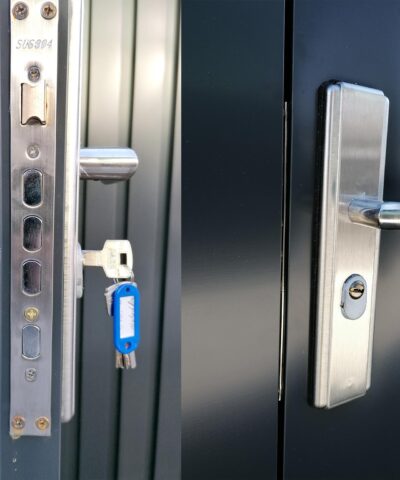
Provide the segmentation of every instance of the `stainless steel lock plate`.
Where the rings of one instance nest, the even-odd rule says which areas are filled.
[[[49,7],[55,15],[50,17],[42,9],[44,2],[39,0],[10,3],[11,35],[10,123],[11,127],[11,285],[10,328],[11,333],[10,396],[10,433],[14,438],[23,435],[46,436],[51,435],[52,345],[53,303],[54,204],[55,198],[57,69],[58,31],[58,0],[53,0]]]
[[[62,364],[61,421],[71,420],[74,413],[75,387],[76,299],[82,296],[82,265],[102,265],[107,275],[117,278],[131,278],[133,261],[129,241],[109,241],[102,252],[88,251],[81,255],[77,235],[79,176],[86,180],[100,180],[106,183],[129,179],[137,170],[138,158],[132,149],[80,149],[80,103],[83,9],[83,0],[69,0],[63,10],[60,21],[59,1],[27,0],[22,2],[14,0],[10,3],[11,32],[10,81],[11,165],[11,304],[10,310],[11,346],[10,376],[11,380],[10,407],[10,433],[14,438],[24,435],[51,436],[52,416],[51,406],[52,390],[52,353],[53,321],[62,321]],[[64,172],[57,171],[57,175],[64,173],[63,195],[57,195],[57,201],[64,199],[63,314],[61,319],[53,319],[53,304],[54,222],[62,219],[55,219],[56,139],[65,139]],[[59,29],[64,39],[67,30],[66,92],[65,127],[59,124],[56,130],[57,104],[58,35]]]
[[[380,230],[351,222],[349,215],[349,204],[355,198],[382,201],[389,102],[381,91],[345,83],[329,84],[325,89],[324,108],[324,122],[323,163],[319,225],[318,277],[317,282],[315,363],[313,404],[318,407],[331,408],[365,394],[370,385],[373,329],[380,235]],[[350,287],[348,279],[356,274],[364,285]],[[352,298],[343,303],[343,293],[352,287]]]

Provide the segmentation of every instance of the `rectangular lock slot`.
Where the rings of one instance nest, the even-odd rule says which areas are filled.
[[[23,233],[23,245],[25,249],[32,252],[40,250],[42,243],[42,222],[40,218],[35,216],[29,216],[24,218]]]
[[[31,207],[35,207],[40,205],[42,201],[42,174],[37,170],[31,169],[33,170],[27,170],[23,175],[23,200],[25,204]]]
[[[37,85],[31,85],[24,82],[21,86],[21,125],[29,125],[39,123],[42,125],[46,125],[46,85],[44,81],[40,81]]]
[[[34,260],[29,260],[23,263],[22,273],[23,279],[23,292],[28,295],[38,295],[41,291],[41,267],[40,263]]]
[[[34,360],[40,357],[40,328],[35,325],[25,325],[22,330],[22,356],[26,359],[30,360]]]

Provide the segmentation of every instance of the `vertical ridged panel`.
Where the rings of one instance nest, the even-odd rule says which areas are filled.
[[[122,377],[118,478],[124,480],[133,476],[137,480],[151,479],[155,440],[154,432],[157,409],[159,344],[161,323],[165,252],[168,185],[173,137],[173,118],[177,60],[178,22],[178,0],[138,0],[137,5],[134,93],[132,127],[132,144],[139,156],[140,162],[138,172],[130,182],[128,220],[128,237],[134,247],[134,269],[141,292],[142,341],[137,356],[138,366],[136,372],[123,372]]]
[[[114,369],[111,321],[106,314],[103,295],[105,286],[109,284],[100,269],[87,269],[85,273],[85,289],[82,303],[82,322],[78,329],[77,364],[77,411],[74,419],[63,427],[63,479],[113,479],[117,470],[119,478],[149,478],[154,460],[156,441],[159,377],[161,318],[163,306],[163,286],[169,195],[170,170],[173,138],[177,66],[178,1],[154,0],[137,3],[132,1],[110,2],[85,0],[82,111],[82,145],[97,146],[125,146],[131,143],[138,153],[141,165],[129,184],[106,185],[96,182],[81,182],[81,203],[80,220],[82,245],[86,248],[100,248],[106,238],[129,238],[133,244],[136,276],[146,303],[142,311],[143,339],[138,354],[138,369],[122,373],[122,392],[119,372]],[[175,299],[180,294],[171,292]],[[173,373],[179,378],[179,370]]]
[[[85,283],[81,332],[80,385],[80,427],[79,479],[114,479],[118,432],[119,384],[119,374],[114,365],[114,350],[112,336],[112,323],[105,308],[104,289],[113,281],[105,278],[102,269],[90,268],[85,270]],[[91,1],[91,10],[87,116],[87,142],[89,146],[128,146],[130,137],[130,110],[132,90],[132,56],[134,29],[134,2],[130,0],[111,2],[104,0]],[[126,196],[126,184],[105,185],[99,182],[86,182],[83,234],[83,249],[100,249],[106,239],[125,238]]]
[[[181,294],[181,156],[181,69],[179,63],[176,90],[175,123],[173,137],[174,138],[170,192],[167,256],[165,279],[162,341],[160,347],[160,380],[156,432],[156,443],[154,476],[155,480],[180,480],[181,420],[181,385],[180,381],[181,359],[181,306],[180,302]],[[178,58],[180,63],[180,47]]]

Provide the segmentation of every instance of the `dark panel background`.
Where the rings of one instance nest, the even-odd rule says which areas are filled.
[[[280,266],[281,188],[282,177],[283,33],[283,1],[187,1],[183,3],[183,90],[183,186],[182,209],[183,292],[182,301],[182,478],[186,480],[258,479],[276,476]]]
[[[400,424],[400,379],[397,374],[400,363],[400,332],[398,292],[398,281],[400,274],[400,258],[398,251],[400,232],[382,232],[381,250],[377,297],[371,389],[366,397],[329,411],[316,410],[306,404],[309,342],[310,293],[316,281],[311,276],[312,217],[316,150],[317,90],[321,83],[330,79],[344,80],[382,89],[391,101],[389,120],[385,190],[385,199],[399,200],[400,196],[400,138],[399,134],[400,96],[400,57],[397,51],[399,40],[400,2],[383,0],[344,1],[296,0],[294,15],[293,123],[291,216],[290,229],[286,404],[285,467],[285,479],[380,479],[399,478],[398,443]]]

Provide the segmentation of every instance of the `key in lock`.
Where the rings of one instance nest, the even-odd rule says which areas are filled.
[[[102,267],[107,277],[117,279],[127,279],[132,277],[133,257],[131,245],[128,240],[107,240],[104,245],[103,249],[98,251],[90,250],[86,250],[82,251],[84,266],[95,266]]]

